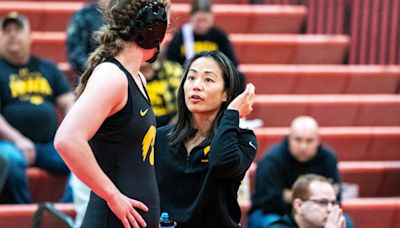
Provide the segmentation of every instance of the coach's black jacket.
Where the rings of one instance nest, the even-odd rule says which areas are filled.
[[[240,208],[237,201],[237,192],[240,184],[246,172],[250,166],[256,154],[256,138],[252,130],[239,129],[239,116],[237,111],[227,110],[223,115],[216,133],[210,145],[200,145],[196,147],[188,154],[183,142],[175,146],[171,146],[167,135],[172,126],[167,126],[157,130],[156,145],[156,161],[155,161],[157,180],[160,193],[161,211],[168,212],[175,220],[179,228],[186,227],[238,227],[241,215]]]

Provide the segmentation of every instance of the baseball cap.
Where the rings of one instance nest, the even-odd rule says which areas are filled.
[[[18,12],[14,11],[9,13],[1,20],[1,29],[4,29],[8,24],[12,22],[15,23],[21,27],[24,27],[28,25],[28,21],[26,17],[17,13]]]

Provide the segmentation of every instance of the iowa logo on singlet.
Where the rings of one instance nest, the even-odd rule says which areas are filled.
[[[156,127],[151,125],[144,137],[142,143],[142,152],[143,162],[145,161],[147,157],[151,166],[154,166],[154,148],[156,133]]]

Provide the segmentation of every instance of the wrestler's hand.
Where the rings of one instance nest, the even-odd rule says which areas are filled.
[[[135,228],[146,227],[146,223],[139,213],[135,210],[138,209],[147,212],[148,208],[146,205],[139,201],[131,199],[121,193],[118,193],[113,196],[107,203],[110,208],[116,216],[120,219],[123,224],[124,228],[130,228],[131,226]]]
[[[255,88],[253,84],[249,82],[246,86],[245,90],[238,96],[229,104],[228,109],[232,109],[238,111],[241,118],[244,117],[250,113],[253,109],[252,107],[254,103],[255,99]]]

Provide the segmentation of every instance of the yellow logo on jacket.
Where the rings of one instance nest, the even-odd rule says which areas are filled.
[[[144,137],[142,143],[142,152],[143,162],[145,161],[147,157],[151,166],[154,166],[154,148],[156,133],[156,127],[151,125]]]
[[[208,145],[208,146],[204,148],[203,153],[204,153],[204,157],[208,157],[207,156],[211,148],[210,149],[210,145]],[[206,163],[210,160],[207,159],[202,159],[201,162]]]

